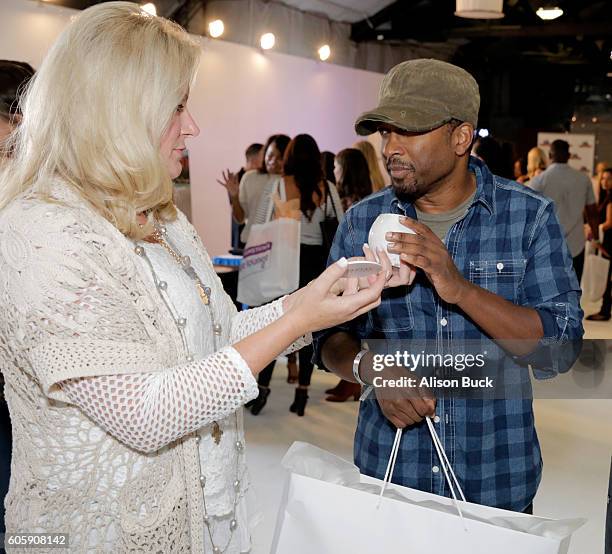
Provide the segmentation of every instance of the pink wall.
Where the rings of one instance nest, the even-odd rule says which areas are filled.
[[[210,252],[215,254],[226,251],[229,241],[229,209],[227,198],[216,179],[224,168],[239,168],[243,162],[243,151],[250,142],[264,142],[269,134],[282,132],[291,136],[300,133],[308,133],[314,136],[322,150],[337,151],[351,145],[357,138],[353,129],[354,117],[375,105],[381,75],[275,53],[263,53],[241,45],[204,39],[204,52],[197,82],[191,96],[192,111],[201,127],[201,136],[191,141],[192,201],[195,224]]]
[[[282,132],[292,136],[303,132],[313,134],[322,150],[337,151],[352,144],[357,138],[353,129],[354,118],[361,112],[374,106],[382,75],[272,52],[263,53],[245,46],[202,38],[203,56],[197,81],[191,93],[189,107],[201,130],[200,136],[188,142],[191,167],[193,217],[195,225],[211,255],[227,252],[230,242],[230,208],[223,188],[215,182],[225,168],[237,169],[242,166],[244,149],[252,142],[264,142],[269,134]],[[50,44],[76,12],[28,0],[2,0],[0,11],[0,58],[19,59],[38,66]]]

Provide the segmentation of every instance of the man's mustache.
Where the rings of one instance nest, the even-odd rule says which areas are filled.
[[[388,171],[397,170],[404,170],[415,171],[415,167],[412,163],[403,161],[398,157],[390,157],[386,162],[386,166]]]

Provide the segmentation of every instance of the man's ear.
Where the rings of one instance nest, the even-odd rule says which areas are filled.
[[[452,136],[452,140],[455,152],[460,157],[466,154],[471,148],[474,136],[474,128],[471,123],[463,122],[454,129]]]

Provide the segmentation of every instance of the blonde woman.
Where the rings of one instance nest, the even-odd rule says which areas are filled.
[[[200,133],[185,104],[200,58],[200,46],[174,23],[145,14],[133,3],[109,2],[85,10],[57,39],[25,96],[22,122],[14,142],[14,155],[0,178],[0,344],[0,359],[13,428],[13,474],[5,503],[7,532],[68,533],[71,552],[153,552],[232,553],[250,551],[246,496],[249,486],[245,468],[241,406],[258,393],[254,376],[281,351],[298,348],[309,341],[309,332],[354,317],[379,304],[383,273],[357,293],[357,284],[338,280],[347,262],[336,263],[307,287],[265,307],[236,314],[194,229],[171,203],[172,177],[178,176],[184,141]],[[337,296],[343,285],[350,287],[345,295]]]
[[[380,170],[378,158],[374,147],[369,141],[357,141],[352,147],[361,151],[365,157],[368,164],[373,193],[379,191],[386,186],[385,180]]]
[[[527,174],[518,178],[517,181],[524,184],[544,171],[547,167],[546,154],[538,147],[533,147],[528,151],[527,158]]]

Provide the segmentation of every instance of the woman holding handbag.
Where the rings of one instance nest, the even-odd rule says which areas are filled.
[[[248,240],[253,219],[257,209],[262,192],[269,181],[276,181],[282,170],[282,162],[285,149],[290,141],[290,137],[283,134],[274,134],[269,137],[263,147],[263,158],[259,168],[246,171],[240,179],[237,173],[233,173],[228,170],[223,172],[222,178],[216,181],[227,189],[232,209],[232,216],[234,221],[244,225],[239,239],[246,244]],[[297,369],[296,354],[291,352],[288,356],[288,372],[287,383],[293,383],[297,382]],[[275,360],[270,364],[274,366]]]
[[[301,134],[294,137],[286,148],[283,165],[283,175],[276,183],[270,183],[264,192],[258,210],[256,223],[263,223],[271,210],[277,217],[281,211],[283,216],[292,216],[301,219],[300,250],[300,266],[299,287],[306,285],[325,269],[328,251],[324,243],[329,243],[331,230],[335,228],[334,217],[338,222],[344,215],[339,195],[333,183],[325,181],[321,164],[321,156],[317,143],[311,135]],[[289,410],[303,417],[308,397],[308,390],[314,366],[312,362],[313,348],[309,345],[298,352],[299,362],[298,385],[295,392],[295,399]],[[270,392],[272,369],[265,368],[258,376],[259,395],[251,405],[251,412],[256,416],[265,405]]]

